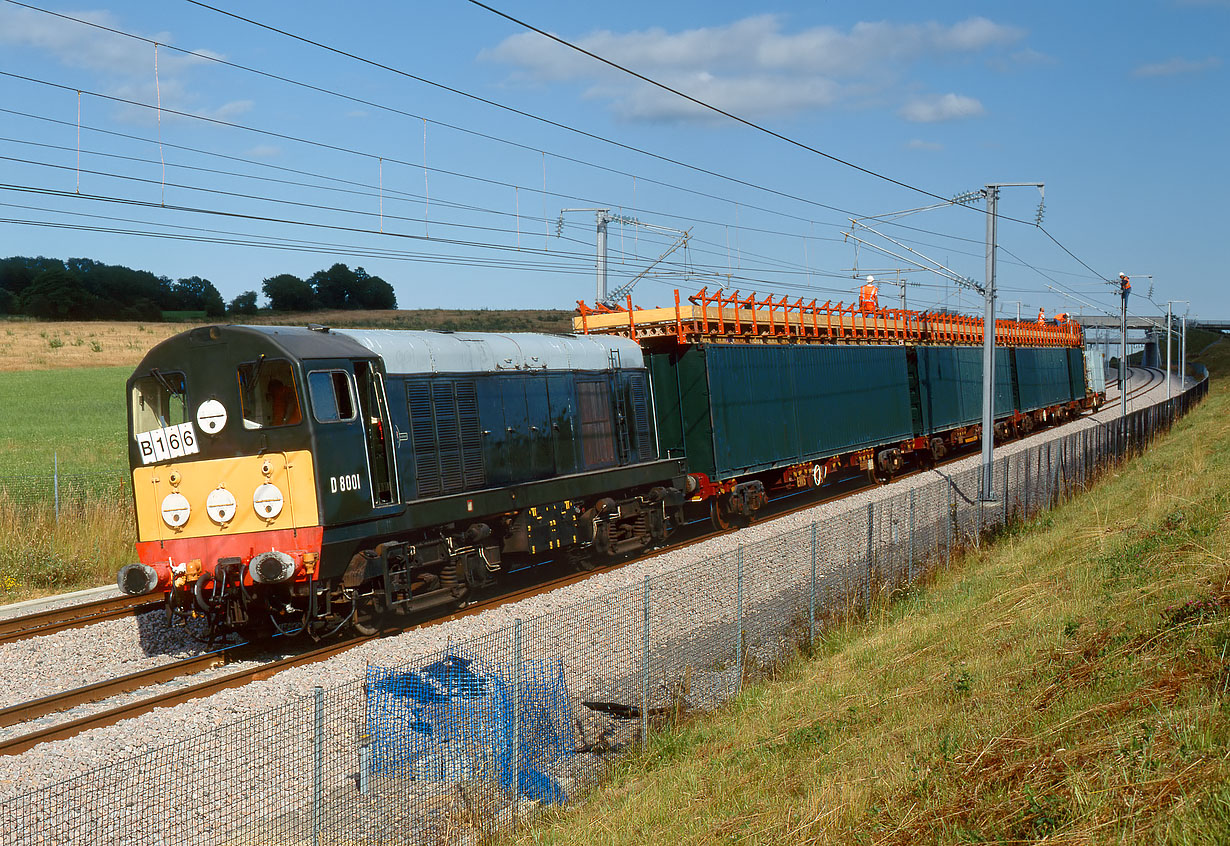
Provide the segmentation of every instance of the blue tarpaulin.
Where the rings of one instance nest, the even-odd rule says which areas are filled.
[[[513,763],[513,694],[517,668],[485,667],[473,659],[451,653],[425,667],[410,669],[368,668],[366,676],[366,722],[372,750],[370,768],[374,774],[432,780],[491,779],[511,791],[515,772],[518,794],[548,802],[566,802],[564,790],[548,770],[573,751],[575,745],[570,700],[560,659],[531,660],[520,663],[517,747],[520,761]]]

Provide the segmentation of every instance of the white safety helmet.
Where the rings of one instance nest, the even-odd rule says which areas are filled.
[[[873,284],[875,280],[874,281],[874,276],[870,275],[866,277],[866,282],[869,284]]]

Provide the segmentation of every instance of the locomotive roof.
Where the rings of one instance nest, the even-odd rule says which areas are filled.
[[[605,370],[613,366],[639,368],[645,366],[639,345],[629,339],[618,337],[591,337],[556,334],[522,333],[480,333],[395,330],[364,330],[342,329],[333,332],[349,338],[382,357],[389,373],[448,372],[482,372],[506,370]]]
[[[278,345],[297,358],[351,357],[371,353],[381,356],[388,373],[464,373],[515,370],[606,370],[614,365],[641,369],[644,365],[640,347],[632,340],[615,336],[580,336],[533,333],[478,333],[413,330],[311,329],[301,327],[245,326],[237,327],[271,336]]]

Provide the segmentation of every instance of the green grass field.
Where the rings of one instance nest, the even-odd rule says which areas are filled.
[[[49,475],[57,455],[61,473],[68,474],[104,472],[122,474],[127,473],[125,383],[132,370],[127,367],[99,367],[101,368],[0,372],[0,477],[35,473]]]

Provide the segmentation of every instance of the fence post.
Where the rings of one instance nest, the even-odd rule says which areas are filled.
[[[1005,456],[1003,460],[1004,462],[1004,472],[1003,495],[1004,499],[1002,525],[1006,529],[1008,525],[1009,517],[1010,485],[1010,476],[1011,456]]]
[[[736,693],[741,692],[743,672],[743,603],[744,569],[744,549],[741,543],[737,549],[737,614],[736,647],[737,680]]]
[[[816,608],[816,585],[818,545],[818,527],[815,521],[811,525],[811,561],[809,607],[809,637],[808,642],[809,648],[814,644],[815,634]]]
[[[371,749],[372,736],[366,733],[360,740],[358,751],[359,772],[358,777],[358,792],[365,797],[370,791]]]
[[[643,748],[647,744],[648,724],[649,672],[649,656],[650,636],[649,632],[650,616],[650,576],[645,575],[643,586],[643,612],[641,701],[641,744]]]
[[[53,453],[53,478],[54,498],[55,520],[58,526],[60,512],[60,503],[58,479],[58,451]]]
[[[1029,473],[1032,449],[1028,447],[1026,451],[1023,455],[1023,498],[1022,521],[1028,521],[1029,517]]]
[[[522,621],[519,617],[514,619],[514,653],[515,667],[513,679],[511,702],[511,786],[513,804],[513,818],[516,819],[517,806],[519,798],[520,755],[520,712],[522,680]]]
[[[946,486],[946,503],[944,519],[946,528],[945,535],[946,567],[950,567],[953,538],[953,524],[952,491],[951,481]]]
[[[314,689],[313,761],[312,832],[312,846],[318,846],[323,807],[323,769],[324,747],[324,688],[318,685]]]
[[[867,522],[868,526],[866,566],[866,588],[865,613],[869,618],[871,607],[872,576],[873,570],[874,544],[874,503],[868,503]]]
[[[909,554],[907,568],[907,582],[912,586],[914,582],[914,561],[915,527],[916,495],[916,488],[910,488],[909,539]]]

